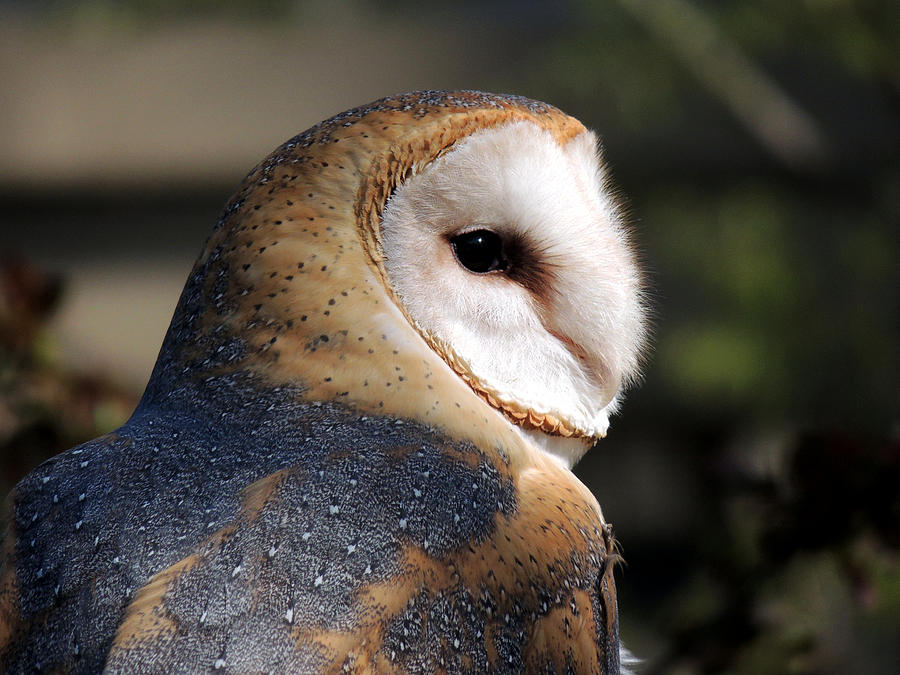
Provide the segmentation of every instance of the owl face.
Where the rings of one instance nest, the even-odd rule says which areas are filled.
[[[384,208],[381,234],[385,269],[396,298],[424,338],[480,396],[543,447],[571,465],[594,439],[604,436],[619,390],[636,374],[638,353],[645,336],[639,274],[619,214],[607,191],[594,135],[586,130],[562,144],[543,128],[527,121],[518,121],[474,133],[397,186]]]

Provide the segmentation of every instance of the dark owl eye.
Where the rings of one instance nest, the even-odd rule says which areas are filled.
[[[450,241],[455,255],[460,264],[472,272],[481,274],[496,271],[503,271],[509,266],[503,250],[503,239],[497,234],[488,230],[481,229],[467,232],[454,236]]]

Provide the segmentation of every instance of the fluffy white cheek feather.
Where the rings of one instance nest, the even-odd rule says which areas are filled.
[[[382,234],[386,270],[397,294],[417,326],[450,346],[466,363],[481,385],[505,402],[543,414],[548,412],[568,421],[591,436],[603,436],[608,425],[607,410],[624,380],[633,373],[643,333],[638,277],[627,242],[611,202],[604,193],[593,134],[587,133],[560,147],[549,134],[530,124],[521,122],[474,134],[398,188],[385,209]],[[530,259],[522,262],[545,281],[530,287],[503,273],[473,274],[456,260],[450,242],[452,236],[471,229],[489,229],[509,240],[524,242]]]

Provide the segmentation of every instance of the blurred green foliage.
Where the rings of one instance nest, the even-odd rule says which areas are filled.
[[[102,375],[70,373],[58,363],[54,346],[47,336],[47,322],[63,296],[63,280],[19,258],[0,258],[0,468],[0,489],[5,496],[20,478],[37,464],[67,448],[117,428],[127,419],[137,402],[136,392],[129,392],[111,383]],[[8,504],[4,501],[0,513],[4,515]]]
[[[189,2],[182,0],[33,0],[28,10],[35,16],[45,20],[56,21],[63,25],[90,23],[113,26],[119,29],[130,27],[137,29],[161,25],[167,22],[188,19],[206,19],[214,15],[226,20],[258,21],[269,23],[285,19],[298,4],[285,0],[230,0],[226,2],[217,2],[213,0],[196,0]]]

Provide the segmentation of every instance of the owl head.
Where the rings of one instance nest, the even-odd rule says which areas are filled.
[[[339,402],[368,413],[423,420],[455,436],[498,443],[514,437],[571,466],[594,440],[603,436],[623,389],[635,378],[646,333],[641,277],[626,226],[610,191],[596,136],[574,119],[548,105],[522,98],[470,92],[417,92],[384,99],[337,116],[286,142],[252,171],[230,203],[195,268],[174,321],[153,380],[189,376],[227,369],[248,372],[272,385],[297,387],[307,399]]]

